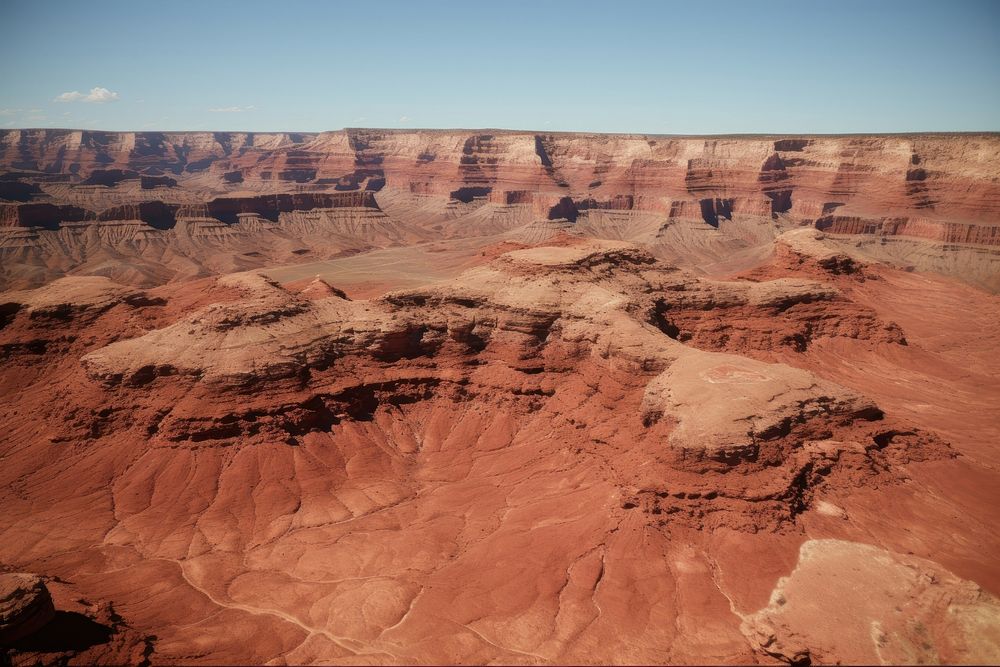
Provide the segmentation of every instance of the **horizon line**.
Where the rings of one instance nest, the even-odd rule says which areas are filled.
[[[316,130],[224,130],[216,129],[182,130],[156,129],[151,128],[114,130],[62,127],[12,127],[0,128],[0,132],[21,131],[44,131],[77,132],[187,134],[214,133],[271,134],[291,134],[318,135],[331,133],[357,131],[373,131],[403,133],[425,132],[430,133],[489,132],[514,134],[557,135],[629,136],[683,138],[722,138],[787,137],[791,136],[804,137],[914,136],[953,135],[1000,135],[1000,130],[940,130],[894,131],[822,132],[741,132],[695,133],[629,132],[616,132],[560,130],[543,130],[485,127],[419,127],[407,128],[346,126],[338,129]]]

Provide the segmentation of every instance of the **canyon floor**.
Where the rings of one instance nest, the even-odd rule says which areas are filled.
[[[0,132],[0,639],[12,664],[1000,664],[1000,134],[668,137],[479,131],[342,131],[317,134],[161,133],[18,130]]]

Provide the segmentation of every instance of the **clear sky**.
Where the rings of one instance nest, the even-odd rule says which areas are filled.
[[[989,0],[752,1],[514,0],[221,1],[0,0],[0,127],[64,127],[128,130],[324,130],[345,127],[448,127],[650,133],[807,133],[1000,130],[1000,2]]]

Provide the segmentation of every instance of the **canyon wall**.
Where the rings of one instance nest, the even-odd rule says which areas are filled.
[[[832,234],[1000,249],[1000,134],[691,137],[517,132],[494,130],[403,131],[350,129],[325,133],[125,132],[54,130],[7,130],[0,134],[0,259],[23,266],[2,271],[5,284],[24,286],[86,265],[77,252],[79,228],[123,221],[146,223],[125,233],[101,231],[89,257],[105,247],[152,262],[144,243],[185,261],[165,261],[148,270],[164,279],[215,271],[204,262],[202,244],[178,239],[177,224],[180,219],[234,226],[242,220],[281,224],[269,230],[302,253],[262,256],[262,264],[325,258],[395,243],[413,243],[438,238],[487,236],[532,223],[564,220],[584,235],[643,243],[662,258],[677,261],[703,254],[715,257],[767,242],[790,226],[813,225]],[[375,214],[386,233],[359,237],[343,230],[344,211],[323,217],[344,240],[328,246],[305,238],[287,213],[358,209],[351,220]],[[275,245],[272,240],[214,226],[212,250],[249,262],[250,245]]]

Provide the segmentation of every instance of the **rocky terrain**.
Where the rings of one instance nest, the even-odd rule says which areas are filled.
[[[0,641],[14,664],[189,664],[1000,663],[1000,357],[1000,137],[993,135],[691,138],[502,132],[349,130],[319,134],[127,133],[21,130],[0,132],[0,504]]]
[[[347,130],[317,134],[181,133],[120,133],[60,130],[0,130],[0,286],[33,287],[65,274],[104,275],[122,283],[152,286],[175,280],[287,263],[324,260],[374,249],[507,234],[528,242],[539,240],[538,222],[565,221],[582,235],[640,243],[660,259],[691,266],[710,275],[722,275],[760,263],[781,230],[810,225],[878,259],[956,276],[992,290],[1000,289],[1000,184],[997,180],[1000,136],[992,134],[776,137],[682,137],[626,135],[543,134],[503,131],[415,131]]]

